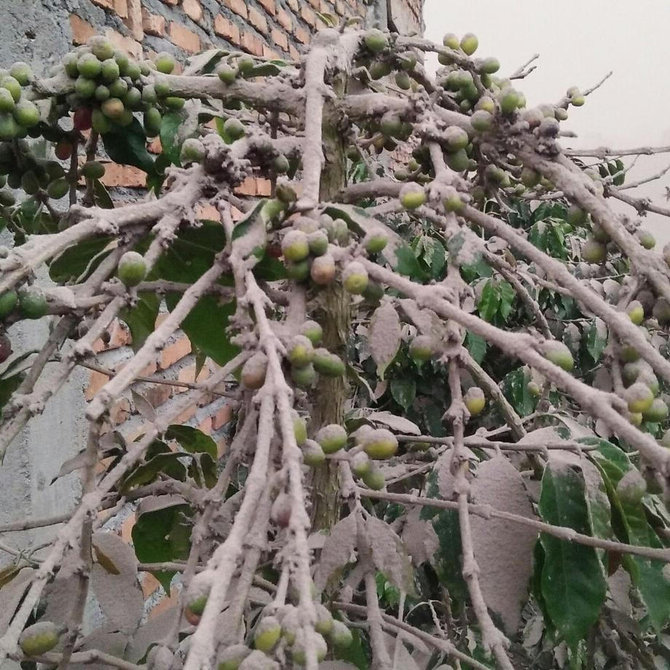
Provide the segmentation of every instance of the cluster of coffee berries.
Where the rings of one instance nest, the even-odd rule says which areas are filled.
[[[294,336],[287,345],[287,361],[290,365],[290,373],[293,381],[299,388],[310,388],[318,381],[319,375],[326,377],[338,377],[344,375],[346,368],[341,358],[335,354],[320,346],[323,335],[322,327],[317,323],[311,320],[305,322],[300,329],[300,333]]]
[[[171,54],[159,53],[153,61],[137,62],[121,51],[114,48],[110,41],[101,36],[93,36],[83,45],[65,55],[63,59],[64,70],[73,83],[73,92],[67,96],[67,106],[75,111],[74,124],[77,130],[87,130],[91,127],[102,135],[116,128],[132,124],[135,112],[143,112],[145,129],[148,136],[153,137],[159,133],[161,124],[161,111],[181,109],[185,102],[182,98],[170,95],[170,84],[164,79],[158,78],[152,83],[146,83],[141,79],[154,71],[163,74],[171,74],[176,64]]]
[[[301,624],[298,608],[290,602],[278,608],[273,607],[263,612],[250,632],[245,644],[237,644],[220,649],[217,655],[215,666],[218,670],[231,670],[259,668],[265,667],[269,659],[279,653],[283,656],[288,654],[295,665],[304,665],[306,660],[306,643],[305,635],[311,635],[313,647],[317,650],[318,661],[322,661],[330,649],[335,652],[348,648],[353,642],[352,633],[344,623],[334,618],[328,608],[316,600],[314,604],[317,616],[313,631],[307,632]],[[191,625],[197,625],[206,606],[210,588],[206,579],[197,574],[189,585],[185,598],[184,616]],[[288,592],[292,600],[297,602],[299,597],[293,586]]]
[[[24,94],[24,88],[28,87],[33,78],[33,74],[30,67],[26,63],[18,62],[13,64],[9,70],[0,70],[0,140],[8,140],[26,137],[29,129],[37,125],[40,120],[40,111],[36,104],[27,98]]]

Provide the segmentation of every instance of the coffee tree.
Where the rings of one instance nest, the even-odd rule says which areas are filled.
[[[319,31],[303,61],[290,63],[213,50],[192,58],[180,75],[167,53],[139,64],[98,36],[76,49],[43,79],[19,62],[0,75],[0,200],[8,244],[0,258],[2,453],[80,366],[104,372],[109,379],[85,408],[89,438],[58,476],[79,473],[82,492],[71,515],[5,524],[0,532],[55,527],[52,541],[29,553],[2,539],[0,662],[13,658],[25,667],[216,668],[222,670],[291,667],[324,668],[665,667],[670,604],[667,492],[670,462],[668,425],[670,250],[659,252],[636,216],[624,216],[610,206],[613,198],[628,204],[637,215],[668,210],[629,195],[624,157],[655,149],[570,152],[561,147],[561,122],[592,93],[571,89],[555,103],[529,108],[517,85],[533,68],[530,63],[503,79],[497,59],[477,57],[477,37],[446,35],[443,45],[349,25]],[[189,337],[199,365],[214,365],[205,381],[185,382],[145,372],[180,328]],[[220,460],[213,439],[180,418],[190,406],[215,407],[224,396],[234,409],[229,445]],[[137,203],[115,205],[102,181],[107,160],[140,168],[147,174],[148,196]],[[102,368],[97,356],[117,319],[131,329],[133,353],[118,369]],[[50,330],[40,351],[11,353],[14,324],[49,318]],[[154,408],[138,389],[148,383],[181,386],[184,393]],[[109,412],[121,398],[131,398],[141,431],[113,424]],[[171,597],[156,608],[138,584],[144,572],[154,574]],[[248,176],[270,179],[273,195],[261,198],[240,196],[238,187]],[[116,535],[117,520],[135,514],[131,545]],[[421,63],[426,52],[437,52],[442,68],[431,77]],[[147,150],[148,139],[160,136],[160,152],[155,159]]]

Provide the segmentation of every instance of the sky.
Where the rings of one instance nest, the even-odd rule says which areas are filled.
[[[585,106],[570,109],[570,117],[562,126],[578,134],[578,138],[563,138],[564,147],[595,148],[603,145],[613,148],[670,145],[670,38],[670,4],[664,0],[518,0],[425,0],[426,37],[439,43],[446,32],[457,33],[474,32],[479,38],[478,56],[498,56],[502,66],[499,74],[509,74],[538,52],[537,68],[530,76],[515,85],[526,94],[529,105],[559,100],[569,86],[590,87],[612,70],[612,77],[589,97]],[[630,173],[631,180],[648,176],[670,165],[670,153],[658,156],[641,158]],[[665,186],[670,186],[670,172],[660,180],[630,193],[651,198],[661,204],[670,206],[664,199]],[[670,241],[670,218],[649,215],[645,224],[662,242]],[[627,206],[624,211],[635,213]]]

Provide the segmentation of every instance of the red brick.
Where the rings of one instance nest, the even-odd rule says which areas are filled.
[[[301,56],[300,52],[297,50],[293,44],[289,44],[289,53],[290,57],[294,60],[300,60]]]
[[[318,10],[320,5],[320,0],[307,0],[310,5],[315,9]]]
[[[217,411],[217,413],[212,416],[212,429],[217,430],[219,429],[230,421],[232,414],[232,407],[229,405],[225,405]]]
[[[69,18],[70,25],[72,33],[72,42],[76,45],[84,44],[89,38],[97,33],[97,32],[93,26],[73,13]]]
[[[207,434],[212,432],[212,417],[206,417],[198,426],[199,430]]]
[[[305,5],[302,6],[300,13],[301,17],[306,23],[312,27],[316,27],[316,15],[310,8]]]
[[[137,59],[141,58],[142,52],[142,48],[140,43],[130,37],[125,36],[113,29],[107,29],[105,32],[105,36],[110,40],[115,47],[125,51]]]
[[[247,19],[248,15],[247,10],[247,5],[245,0],[223,0],[223,4],[234,12],[242,17],[242,18]]]
[[[249,7],[248,14],[249,21],[253,27],[254,27],[260,32],[267,35],[268,29],[268,25],[266,17],[253,7]]]
[[[129,28],[134,39],[140,42],[144,39],[144,35],[142,15],[141,0],[127,0],[127,5],[128,13],[125,23]]]
[[[276,29],[272,29],[271,36],[275,44],[279,46],[283,49],[287,51],[288,49],[288,39],[286,35],[283,31]]]
[[[263,48],[262,50],[263,42],[256,35],[247,31],[244,31],[241,36],[240,45],[244,50],[254,55],[262,56]]]
[[[175,6],[178,4],[179,0],[162,0],[163,3],[171,6]]]
[[[235,191],[237,194],[253,196],[259,195],[260,196],[269,196],[271,193],[271,184],[270,180],[260,178],[248,177],[239,185]]]
[[[236,24],[220,15],[217,15],[214,20],[214,29],[217,34],[223,37],[227,40],[235,44],[239,44],[240,40],[240,32],[239,28]]]
[[[109,379],[107,375],[96,371],[92,371],[90,376],[88,385],[85,391],[85,400],[91,400],[102,387],[106,384]]]
[[[188,52],[194,53],[200,50],[200,40],[199,36],[187,28],[173,21],[170,25],[170,40],[177,46]]]
[[[95,4],[105,9],[115,10],[114,9],[114,1],[112,0],[92,0],[94,4]]]
[[[165,37],[166,22],[165,18],[159,15],[150,13],[143,8],[142,11],[142,21],[143,29],[146,34],[162,37]]]
[[[336,0],[335,6],[336,12],[342,16],[344,16],[347,12],[346,8],[344,4],[341,0]]]
[[[201,21],[203,16],[203,12],[202,7],[199,0],[183,0],[182,6],[186,14],[193,20],[197,22]]]
[[[258,0],[268,14],[275,16],[276,12],[276,5],[275,0]]]
[[[186,336],[182,336],[172,343],[164,347],[161,353],[160,362],[160,368],[165,369],[169,367],[186,356],[191,352],[191,345],[190,341]]]
[[[146,185],[146,174],[142,171],[132,166],[126,166],[115,163],[107,163],[105,166],[105,175],[101,178],[101,182],[108,187],[144,188]]]
[[[307,45],[310,41],[311,36],[309,31],[308,31],[301,26],[296,27],[294,34],[297,40],[303,44]]]
[[[264,58],[278,59],[282,59],[282,54],[267,46],[268,45],[263,44],[263,52],[262,54]]]
[[[293,26],[293,22],[290,14],[284,10],[280,9],[277,14],[277,20],[284,30],[291,32]]]
[[[152,406],[159,407],[169,400],[172,394],[172,387],[164,384],[157,384],[142,392],[142,394]]]
[[[299,0],[287,0],[287,2],[289,6],[294,12],[298,12],[300,7],[300,3]]]

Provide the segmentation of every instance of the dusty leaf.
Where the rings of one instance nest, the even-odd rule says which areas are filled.
[[[370,515],[365,521],[365,530],[372,552],[372,559],[377,569],[383,573],[398,589],[407,593],[414,593],[413,572],[407,551],[401,539],[386,522]]]
[[[137,560],[131,547],[118,536],[110,532],[95,532],[92,541],[98,560],[93,566],[91,573],[91,585],[98,601],[109,623],[115,625],[120,631],[133,632],[139,624],[144,610],[144,601],[137,577]],[[99,561],[100,556],[104,556],[104,562]]]
[[[153,423],[156,419],[156,413],[154,408],[148,400],[133,389],[131,389],[131,393],[134,406],[143,418],[149,422]]]
[[[132,638],[132,642],[127,652],[126,657],[132,662],[137,663],[143,658],[151,644],[167,636],[174,627],[179,613],[178,607],[173,606],[154,615],[150,615],[150,618],[140,626]]]
[[[421,431],[417,425],[411,421],[403,417],[396,416],[389,412],[386,411],[374,412],[366,416],[369,421],[382,424],[396,432],[414,435],[421,435]]]
[[[73,472],[81,468],[86,464],[87,458],[87,452],[83,450],[73,457],[64,461],[57,475],[51,480],[50,484],[53,484],[57,479]]]
[[[377,365],[377,374],[383,380],[386,370],[395,357],[401,344],[402,330],[400,320],[395,308],[390,302],[386,302],[374,311],[371,319],[368,342],[373,359]]]
[[[425,562],[430,562],[433,556],[439,547],[439,542],[433,526],[431,522],[427,520],[421,519],[421,507],[413,507],[407,515],[406,521],[403,529],[401,537],[411,556],[416,567]]]
[[[474,554],[480,568],[479,579],[484,598],[489,608],[498,614],[507,633],[512,634],[516,632],[521,621],[521,609],[527,598],[528,585],[532,572],[532,556],[538,533],[531,528],[506,520],[492,518],[488,519],[471,516]],[[480,465],[472,485],[473,503],[491,505],[494,509],[509,512],[529,518],[535,517],[521,475],[505,456],[496,456]]]
[[[0,588],[0,603],[2,603],[2,607],[0,607],[0,636],[2,636],[10,623],[13,616],[30,584],[32,578],[35,571],[31,568],[24,568]]]
[[[340,572],[343,567],[352,560],[352,555],[355,549],[357,532],[356,527],[356,520],[354,515],[349,515],[335,525],[325,542],[320,556],[320,560],[315,573],[315,583],[318,589],[322,590],[336,573]]]

